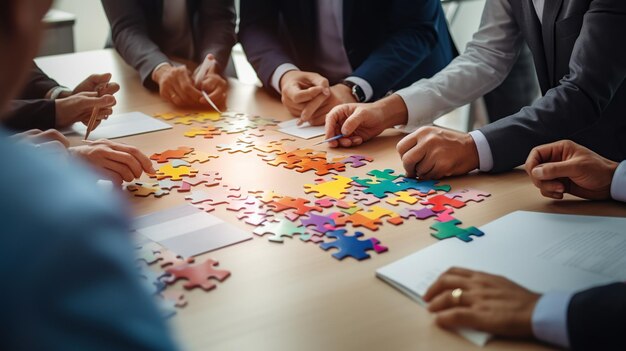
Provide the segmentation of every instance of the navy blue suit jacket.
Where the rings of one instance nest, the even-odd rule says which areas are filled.
[[[374,90],[373,99],[382,98],[388,91],[401,89],[420,79],[430,77],[446,66],[457,53],[449,33],[445,17],[439,0],[391,0],[387,1],[367,0],[344,0],[344,44],[354,75],[368,81]],[[284,63],[291,63],[306,71],[315,71],[315,52],[318,20],[315,0],[241,0],[241,13],[239,37],[248,58],[265,86],[270,88],[270,80],[277,67]]]

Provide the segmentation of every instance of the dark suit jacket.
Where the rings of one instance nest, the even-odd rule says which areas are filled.
[[[17,98],[10,103],[6,118],[3,122],[4,126],[15,131],[23,131],[31,129],[36,129],[47,130],[55,127],[56,113],[54,100],[45,99],[45,95],[53,88],[59,86],[57,82],[49,77],[38,67],[33,63],[29,79],[23,90]]]
[[[101,0],[111,26],[113,43],[116,49],[128,64],[137,69],[146,88],[155,90],[159,88],[151,79],[152,72],[158,64],[169,61],[165,53],[160,48],[162,34],[163,0]],[[187,0],[195,50],[194,57],[184,58],[200,63],[209,52],[216,56],[221,71],[228,63],[232,47],[236,42],[235,26],[236,22],[236,16],[233,0]]]
[[[520,112],[481,128],[489,143],[493,156],[495,172],[508,170],[522,164],[533,147],[563,139],[570,139],[588,147],[608,158],[617,161],[626,159],[626,91],[624,81],[626,74],[626,47],[622,42],[626,34],[626,1],[604,0],[546,0],[541,27],[531,0],[510,0],[516,21],[532,52],[543,97],[531,106],[523,108]]]
[[[568,308],[568,330],[571,350],[626,350],[626,284],[618,283],[591,289],[574,295]]]
[[[382,98],[388,91],[403,88],[420,79],[430,77],[447,65],[456,53],[448,31],[446,20],[439,0],[344,0],[344,44],[354,75],[362,78],[369,82],[374,91],[373,99]],[[241,0],[241,13],[239,37],[247,56],[265,87],[269,89],[271,77],[277,67],[284,63],[292,63],[306,71],[315,71],[314,53],[317,33],[316,0]]]

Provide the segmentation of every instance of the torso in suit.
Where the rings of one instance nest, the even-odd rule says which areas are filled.
[[[127,63],[135,68],[140,74],[144,86],[155,91],[158,87],[151,79],[152,72],[156,66],[164,62],[169,62],[168,53],[163,51],[163,16],[164,0],[101,0],[111,26],[111,33],[114,46]],[[199,63],[210,53],[216,57],[221,72],[228,63],[232,47],[236,41],[235,27],[236,23],[236,17],[233,0],[187,0],[187,7],[192,38],[192,55],[183,58]]]
[[[623,82],[626,77],[626,47],[620,38],[626,37],[626,2],[610,0],[546,0],[541,24],[531,0],[510,0],[515,20],[532,52],[543,97],[531,106],[523,109],[518,113],[481,128],[489,143],[493,155],[494,171],[508,170],[524,162],[530,150],[535,146],[562,139],[570,139],[588,147],[608,158],[618,161],[626,159],[626,102],[626,89]]]
[[[343,0],[343,40],[346,53],[353,71],[352,75],[365,79],[373,87],[373,99],[380,98],[390,91],[402,88],[422,78],[430,77],[447,65],[456,53],[449,34],[444,14],[438,0],[392,0],[383,2],[374,0]],[[317,67],[315,60],[318,22],[315,0],[292,1],[288,0],[272,0],[266,1],[242,0],[239,37],[247,56],[265,87],[269,88],[272,75],[280,64],[292,63],[302,70],[315,72]]]
[[[28,82],[16,100],[11,101],[7,112],[7,116],[1,123],[6,127],[15,131],[23,131],[33,129],[47,130],[55,127],[56,118],[55,101],[45,98],[47,93],[52,89],[59,86],[57,82],[48,76],[38,67],[33,63]]]

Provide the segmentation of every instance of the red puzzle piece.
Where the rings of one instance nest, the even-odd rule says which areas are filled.
[[[465,206],[464,202],[453,199],[441,194],[440,195],[436,195],[432,197],[421,203],[421,204],[426,205],[430,205],[434,206],[431,209],[435,212],[442,212],[446,210],[446,206],[450,206],[456,208],[460,208]]]
[[[194,151],[194,149],[189,147],[182,146],[175,150],[166,150],[165,152],[153,154],[149,159],[154,160],[159,163],[163,163],[168,162],[169,159],[182,159],[188,154]]]
[[[189,281],[183,285],[185,289],[192,289],[196,287],[199,287],[207,291],[211,290],[217,286],[211,279],[215,279],[221,282],[230,276],[230,271],[215,269],[214,267],[220,263],[211,259],[207,259],[205,262],[193,265],[189,264],[185,264],[169,268],[165,271],[173,276],[172,278],[165,280],[169,285],[181,279],[185,279]]]

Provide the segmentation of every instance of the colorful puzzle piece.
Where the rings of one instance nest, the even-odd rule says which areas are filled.
[[[300,169],[297,169],[298,172],[303,173],[314,169],[316,175],[321,176],[329,174],[332,171],[336,171],[341,172],[345,171],[345,164],[341,163],[329,163],[324,159],[304,159],[295,165]]]
[[[315,197],[319,198],[324,197],[330,197],[336,199],[343,199],[348,192],[348,190],[351,186],[352,179],[338,175],[331,178],[334,180],[328,181],[323,181],[315,185],[309,184],[304,184],[305,192],[306,193],[316,192]]]
[[[167,162],[171,159],[182,159],[188,154],[194,151],[194,149],[189,147],[182,146],[174,150],[167,150],[161,153],[154,153],[149,159],[154,160],[158,163],[163,163]]]
[[[273,209],[274,212],[279,212],[283,211],[287,209],[294,209],[293,213],[300,215],[304,215],[311,211],[321,212],[323,208],[316,206],[306,206],[311,201],[301,198],[284,197],[276,201],[269,203],[268,206]]]
[[[428,218],[437,216],[437,212],[436,214],[431,208],[425,207],[417,210],[408,208],[403,209],[399,214],[402,218],[407,219],[412,218],[410,217],[415,217],[416,219],[423,220]]]
[[[397,196],[391,199],[387,199],[386,202],[392,205],[397,206],[398,206],[400,202],[406,203],[407,204],[412,205],[418,202],[419,200],[414,197],[413,198],[413,193],[410,191],[401,191],[394,194]]]
[[[318,215],[310,213],[307,218],[301,219],[301,224],[305,227],[314,226],[313,230],[319,233],[325,233],[329,231],[331,226],[332,227],[336,226],[335,225],[334,217],[322,215]]]
[[[240,143],[234,143],[236,144],[229,145],[225,144],[221,144],[217,145],[218,152],[219,151],[226,151],[231,154],[239,152],[242,153],[248,153],[252,151],[252,149],[251,145]]]
[[[229,271],[216,269],[218,262],[208,258],[207,260],[199,264],[185,264],[172,267],[165,271],[173,276],[165,281],[169,284],[172,284],[181,279],[189,280],[183,285],[185,289],[192,289],[196,287],[199,287],[206,291],[214,289],[217,285],[210,279],[214,279],[222,282],[229,277],[231,273]]]
[[[347,157],[339,157],[332,160],[334,162],[340,162],[344,164],[350,164],[352,169],[353,168],[358,168],[366,165],[367,163],[365,162],[373,162],[373,158],[367,156],[359,155],[351,155]]]
[[[183,179],[183,177],[195,177],[198,172],[198,170],[192,168],[187,166],[183,166],[175,167],[171,164],[168,164],[163,166],[158,169],[156,174],[148,175],[152,178],[155,178],[159,180],[166,179],[164,178],[169,178],[173,181],[178,181]]]
[[[192,128],[190,129],[186,132],[184,134],[185,137],[194,138],[198,136],[202,136],[206,139],[212,139],[213,137],[221,135],[222,133],[220,130],[215,127],[209,126],[205,126],[207,127],[196,128]]]
[[[279,242],[281,243],[285,240],[282,238],[287,237],[291,238],[297,234],[305,234],[307,228],[294,224],[294,223],[284,219],[275,221],[265,222],[259,227],[252,232],[257,235],[262,236],[266,234],[273,234],[268,239],[273,242]]]
[[[200,151],[195,151],[185,157],[184,160],[191,163],[197,163],[195,162],[203,163],[208,162],[210,159],[215,158],[219,158],[219,156],[204,152]]]
[[[448,197],[445,195],[439,194],[429,198],[425,201],[421,202],[422,205],[433,205],[432,210],[435,212],[442,212],[446,210],[446,206],[450,206],[456,208],[460,208],[465,206],[465,203]]]
[[[130,192],[135,196],[142,197],[146,197],[152,195],[158,198],[159,197],[169,194],[169,191],[165,190],[160,187],[158,182],[132,182],[126,185],[126,189]]]
[[[480,190],[472,189],[464,189],[459,191],[450,193],[446,196],[466,203],[470,201],[479,202],[483,201],[487,197],[491,196],[491,194]]]
[[[347,257],[352,257],[358,260],[363,260],[368,258],[371,256],[366,251],[375,250],[380,253],[386,251],[386,247],[379,245],[381,243],[376,239],[370,239],[360,240],[359,238],[363,236],[363,233],[357,232],[352,236],[346,235],[347,230],[336,230],[325,233],[327,237],[337,239],[334,241],[320,244],[320,248],[326,251],[331,248],[339,249],[339,251],[331,255],[336,259],[341,260]]]
[[[463,223],[456,219],[451,221],[445,222],[438,222],[430,226],[430,228],[437,231],[437,233],[432,233],[431,235],[436,238],[440,240],[456,237],[465,242],[469,242],[473,239],[469,236],[482,236],[485,234],[475,227],[461,228],[457,226]]]

